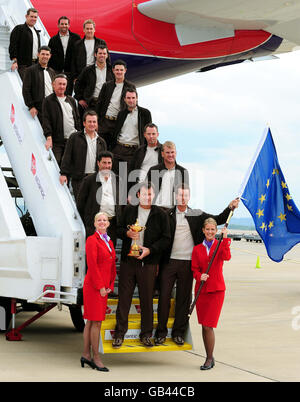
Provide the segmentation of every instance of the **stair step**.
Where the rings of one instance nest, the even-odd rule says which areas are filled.
[[[116,299],[108,299],[107,303],[106,316],[106,320],[115,317],[118,301],[117,297]],[[133,298],[132,301],[130,310],[129,315],[131,317],[140,317],[140,302],[139,298]],[[174,318],[175,310],[175,301],[173,298],[171,299],[169,316]],[[158,299],[154,297],[153,302],[153,309],[154,317],[157,315]]]
[[[186,342],[181,347],[174,343],[171,339],[167,339],[165,343],[162,345],[150,347],[146,347],[137,339],[125,339],[121,347],[117,349],[112,347],[112,342],[103,342],[103,348],[102,353],[132,353],[151,352],[155,352],[178,351],[184,351],[192,349],[192,345]]]
[[[139,298],[133,298],[128,319],[128,330],[124,337],[124,341],[121,347],[117,349],[112,347],[112,342],[114,335],[116,323],[116,311],[118,302],[118,298],[112,298],[107,301],[106,319],[102,323],[100,334],[100,338],[99,351],[102,353],[128,353],[147,352],[170,351],[178,351],[189,350],[193,349],[191,335],[188,327],[185,345],[179,346],[172,341],[171,334],[174,321],[175,307],[175,301],[173,297],[170,302],[170,312],[167,324],[168,333],[166,337],[166,342],[162,345],[150,347],[146,347],[141,343],[139,338],[140,332],[140,302]],[[154,335],[157,325],[157,314],[158,298],[153,298],[153,332],[152,337],[154,345]]]
[[[102,329],[104,330],[113,331],[116,325],[116,320],[115,316],[111,318],[106,317],[105,321],[102,322]],[[140,328],[140,317],[134,317],[130,315],[128,319],[128,329],[136,329]],[[169,317],[167,325],[167,328],[172,328],[174,321],[174,317]],[[157,324],[157,317],[153,316],[153,327],[156,328]]]

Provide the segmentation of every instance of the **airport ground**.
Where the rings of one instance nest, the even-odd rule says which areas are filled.
[[[33,381],[62,382],[104,382],[108,383],[119,382],[130,383],[147,382],[155,384],[162,382],[176,383],[185,382],[300,382],[300,244],[289,252],[282,263],[274,263],[267,257],[263,244],[249,243],[243,240],[232,242],[232,260],[224,264],[224,272],[227,288],[225,302],[219,324],[216,330],[215,367],[208,371],[200,371],[199,366],[204,363],[205,354],[201,334],[201,329],[196,320],[196,312],[192,316],[190,321],[194,351],[120,354],[104,355],[103,360],[106,366],[110,369],[109,373],[98,372],[87,367],[82,369],[79,362],[83,345],[82,334],[75,331],[66,306],[60,311],[55,308],[23,331],[23,340],[19,342],[7,342],[4,335],[0,335],[0,382],[20,381],[25,382]],[[18,326],[33,314],[27,312],[16,315]],[[257,256],[259,258],[260,268],[257,267]]]

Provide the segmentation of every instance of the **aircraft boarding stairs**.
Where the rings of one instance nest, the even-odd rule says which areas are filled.
[[[11,300],[15,300],[44,307],[62,304],[69,305],[73,323],[78,330],[84,323],[77,307],[80,301],[85,272],[85,230],[73,199],[67,186],[61,186],[59,182],[59,169],[52,152],[47,152],[44,146],[45,140],[38,118],[31,118],[22,96],[22,83],[17,72],[10,72],[11,63],[8,54],[9,36],[14,26],[23,22],[27,8],[32,7],[29,0],[0,0],[0,182],[0,309]],[[167,342],[161,346],[146,349],[139,341],[140,323],[140,313],[139,300],[136,296],[132,302],[129,320],[129,328],[121,349],[111,348],[112,337],[115,326],[115,313],[118,301],[116,297],[108,300],[107,318],[102,325],[100,348],[101,353],[126,353],[152,351],[185,350],[193,348],[189,329],[186,338],[185,346],[178,346],[169,338],[174,317],[174,301],[173,299],[168,325],[169,331]],[[28,232],[18,213],[19,208],[16,199],[23,200],[32,221],[32,230]],[[37,26],[41,30],[42,44],[48,44],[49,37],[40,19]],[[6,152],[10,165],[4,168],[1,163]],[[154,327],[157,322],[156,310],[158,301],[154,298]]]
[[[56,296],[51,300],[59,302],[63,300],[70,303],[76,303],[76,288],[82,287],[85,267],[84,257],[85,237],[84,227],[72,198],[68,189],[59,184],[59,169],[51,151],[47,152],[44,146],[45,141],[39,121],[32,118],[23,102],[20,79],[17,73],[6,72],[0,75],[0,87],[5,96],[0,95],[0,134],[15,177],[4,177],[1,170],[2,181],[0,197],[0,221],[2,230],[0,234],[0,296],[23,298],[36,302],[45,302],[47,298],[44,287],[49,285],[53,289]],[[15,191],[20,191],[32,218],[37,236],[30,238],[25,235],[12,198],[5,197],[6,193],[11,195],[7,187],[8,183],[11,187],[16,178]],[[22,259],[27,264],[19,266],[20,251],[16,251],[10,257],[12,266],[7,266],[6,251],[7,245],[22,240],[26,245]],[[18,229],[11,223],[19,220]],[[42,273],[40,269],[40,259],[42,263]],[[32,258],[28,258],[30,252]]]
[[[125,353],[148,352],[186,350],[192,350],[192,339],[189,327],[185,337],[185,345],[179,346],[174,343],[171,337],[171,330],[174,322],[175,304],[174,298],[171,299],[171,304],[168,322],[167,324],[168,332],[166,342],[162,345],[151,347],[146,347],[139,341],[140,327],[140,306],[138,297],[133,298],[130,310],[128,324],[128,330],[124,337],[124,341],[120,349],[112,348],[112,343],[116,321],[116,316],[115,316],[118,300],[116,299],[109,299],[108,301],[105,321],[102,323],[99,349],[101,353]],[[155,329],[157,325],[157,314],[158,298],[153,298],[154,324],[153,339],[154,337]]]
[[[24,103],[22,93],[22,83],[17,72],[10,72],[11,63],[8,52],[10,32],[18,24],[24,23],[24,17],[28,8],[33,6],[29,0],[0,0],[0,162],[0,207],[0,302],[7,305],[7,300],[15,300],[44,306],[48,304],[59,304],[76,305],[78,298],[78,289],[82,289],[85,272],[85,229],[67,186],[61,186],[59,182],[59,169],[52,152],[47,152],[44,146],[45,140],[38,118],[33,119]],[[22,198],[32,220],[34,230],[30,235],[25,231],[18,213],[14,200]],[[40,19],[36,26],[41,32],[41,44],[47,44],[50,38]],[[8,166],[4,160],[9,159]]]

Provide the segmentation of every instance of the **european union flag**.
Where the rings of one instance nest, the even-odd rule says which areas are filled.
[[[285,254],[296,244],[300,241],[300,213],[293,200],[282,172],[279,164],[275,147],[270,129],[267,129],[262,139],[257,152],[257,157],[253,160],[252,167],[249,172],[249,176],[241,196],[244,204],[251,214],[255,223],[256,229],[263,241],[267,250],[269,257],[276,262],[280,262]]]

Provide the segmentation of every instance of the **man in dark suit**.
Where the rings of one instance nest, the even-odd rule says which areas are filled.
[[[116,174],[119,174],[119,162],[127,162],[127,169],[121,171],[128,170],[134,153],[138,147],[145,144],[144,129],[145,125],[152,122],[151,112],[147,109],[137,105],[138,97],[136,89],[132,88],[133,89],[127,89],[125,93],[124,100],[126,108],[118,113],[115,130],[113,136],[111,145],[114,156],[114,164],[113,169]],[[123,178],[127,181],[127,176]]]
[[[42,126],[46,140],[46,149],[52,148],[55,157],[59,166],[60,166],[64,152],[66,143],[71,134],[80,130],[81,126],[79,114],[75,99],[71,96],[65,94],[67,86],[67,77],[63,74],[58,74],[53,81],[53,87],[54,93],[45,98],[43,104],[43,121]]]
[[[61,165],[61,171],[60,182],[61,184],[68,183],[69,179],[71,179],[74,196],[76,200],[82,180],[90,174],[94,173],[98,170],[96,160],[99,153],[107,149],[105,141],[97,134],[98,121],[96,112],[92,111],[87,111],[84,115],[83,120],[84,130],[73,133],[68,139]]]
[[[147,174],[147,180],[152,182],[154,184],[156,196],[154,203],[166,209],[173,207],[175,204],[175,190],[181,183],[189,184],[189,175],[187,169],[177,164],[176,159],[177,152],[176,151],[176,147],[174,143],[170,141],[166,141],[162,147],[162,154],[163,162],[150,168]]]
[[[61,16],[58,21],[58,33],[50,38],[48,45],[51,49],[52,56],[49,62],[49,66],[55,70],[57,74],[62,73],[66,75],[68,80],[68,84],[66,94],[72,95],[73,87],[73,81],[71,75],[71,69],[74,44],[81,39],[79,35],[70,31],[70,19],[65,16]]]
[[[95,230],[94,225],[94,217],[99,211],[107,213],[110,225],[108,228],[108,233],[115,246],[117,237],[116,230],[122,211],[121,192],[119,177],[112,172],[113,155],[108,151],[102,151],[97,156],[97,161],[98,171],[84,178],[80,187],[76,202],[78,210],[85,226],[87,237],[93,234]]]
[[[75,80],[77,79],[81,72],[86,66],[94,64],[95,60],[94,57],[96,46],[103,45],[107,47],[106,42],[102,39],[95,37],[95,23],[92,19],[88,19],[83,23],[84,38],[78,41],[74,45],[73,55],[72,62],[72,79]]]
[[[114,79],[103,84],[96,105],[96,109],[99,119],[99,133],[105,140],[110,151],[112,148],[112,144],[113,134],[115,130],[118,113],[126,107],[124,100],[125,94],[128,88],[135,88],[135,85],[125,79],[127,68],[126,63],[122,60],[116,60],[113,64],[112,68]]]
[[[154,190],[151,183],[141,183],[138,194],[137,205],[128,205],[124,208],[117,231],[118,235],[122,240],[121,262],[118,289],[118,293],[119,299],[116,314],[116,324],[114,338],[112,346],[118,349],[122,344],[123,340],[128,328],[128,316],[131,304],[133,294],[136,284],[138,286],[141,310],[141,326],[140,339],[144,346],[149,347],[153,346],[151,339],[153,328],[153,296],[155,280],[158,270],[158,265],[164,250],[168,247],[170,240],[170,230],[166,213],[160,208],[152,204],[154,196]],[[136,241],[140,250],[140,256],[128,256],[133,241]],[[145,230],[139,233],[131,229],[128,229],[128,225],[134,225],[137,221],[140,226],[145,227]]]
[[[168,211],[171,235],[171,241],[169,246],[164,252],[161,264],[161,268],[159,278],[159,288],[158,323],[155,335],[155,342],[157,345],[165,343],[167,332],[167,323],[169,315],[171,294],[176,281],[176,292],[175,315],[172,331],[172,337],[174,342],[179,345],[184,345],[184,337],[188,322],[188,314],[191,301],[191,296],[193,277],[191,266],[191,259],[193,247],[204,240],[204,236],[202,230],[203,223],[209,216],[216,220],[218,225],[225,223],[231,210],[238,206],[238,200],[233,200],[223,212],[218,215],[213,215],[202,211],[189,208],[188,203],[190,199],[190,190],[187,185],[183,184],[176,189],[176,201],[177,205]]]
[[[12,71],[18,69],[21,79],[23,80],[26,68],[37,62],[38,56],[38,50],[41,44],[40,39],[40,32],[33,26],[36,24],[38,17],[38,11],[34,8],[29,8],[25,16],[25,23],[15,26],[11,33],[10,38],[9,50],[10,58],[13,62],[12,67]]]
[[[22,90],[24,101],[29,110],[30,113],[33,118],[37,115],[42,125],[42,106],[44,98],[49,95],[53,92],[52,82],[55,76],[55,71],[47,66],[51,56],[51,49],[47,46],[43,46],[39,49],[38,56],[38,62],[31,66],[26,69],[23,82],[23,86]]]
[[[114,76],[113,75],[111,66],[108,60],[108,48],[104,45],[98,45],[95,50],[95,63],[91,65],[84,68],[76,81],[75,86],[75,93],[74,97],[77,99],[80,106],[79,107],[82,113],[88,109],[96,110],[96,103],[103,84],[108,81],[112,80]]]
[[[151,167],[163,162],[161,153],[162,149],[162,144],[158,140],[159,134],[157,125],[153,123],[147,123],[144,128],[144,137],[147,143],[142,145],[134,152],[129,168],[128,179],[128,187],[131,188],[135,183],[144,181],[148,172]]]

